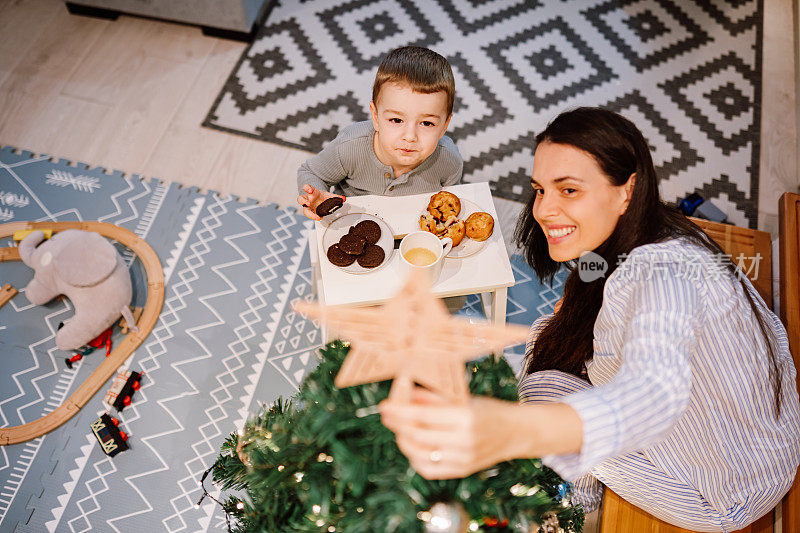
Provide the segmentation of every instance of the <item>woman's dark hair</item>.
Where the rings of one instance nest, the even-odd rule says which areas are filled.
[[[569,263],[570,272],[564,285],[563,305],[539,334],[529,357],[526,372],[555,369],[581,377],[585,377],[585,364],[593,355],[593,327],[602,304],[605,279],[617,268],[617,258],[625,256],[638,246],[681,237],[706,249],[717,257],[725,258],[725,266],[732,275],[736,275],[736,267],[717,244],[678,210],[662,202],[659,196],[657,179],[648,144],[634,123],[615,113],[601,108],[582,107],[559,114],[535,139],[537,145],[545,142],[572,146],[592,156],[613,185],[622,187],[635,172],[636,177],[628,206],[611,235],[593,252],[601,256],[609,266],[606,276],[587,283],[580,280],[577,269]],[[531,213],[537,195],[533,192],[517,224],[514,237],[517,244],[525,250],[526,259],[542,281],[552,282],[554,276],[563,265],[550,257],[547,241],[543,231]],[[767,318],[760,310],[741,274],[738,278],[765,340],[770,361],[769,370],[770,381],[775,391],[776,413],[780,413],[781,383],[772,334],[767,325]]]

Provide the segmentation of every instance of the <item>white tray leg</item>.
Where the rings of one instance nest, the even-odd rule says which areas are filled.
[[[507,288],[503,287],[494,291],[492,300],[492,320],[496,325],[505,324],[506,320],[507,300]]]
[[[488,321],[490,321],[494,324],[504,324],[506,320],[507,294],[507,288],[500,288],[487,293],[481,293],[480,296],[484,311]]]
[[[321,276],[320,262],[315,228],[312,227],[307,233],[310,259],[312,270],[311,276],[312,280],[312,294],[316,297],[320,304],[325,305],[323,286]],[[334,339],[329,338],[330,333],[325,324],[321,324],[320,329],[321,341],[325,344]]]

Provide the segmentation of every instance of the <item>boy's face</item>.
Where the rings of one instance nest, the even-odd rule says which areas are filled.
[[[447,116],[447,95],[442,91],[429,94],[425,94],[413,91],[408,85],[397,83],[387,83],[381,87],[377,101],[369,103],[374,128],[377,132],[374,144],[376,154],[383,163],[393,167],[396,176],[416,167],[432,154],[448,126],[451,116]]]

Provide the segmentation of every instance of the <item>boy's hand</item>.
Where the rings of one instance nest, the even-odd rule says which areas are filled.
[[[316,210],[317,206],[328,198],[339,197],[346,201],[346,197],[330,193],[316,189],[310,185],[307,184],[302,187],[306,194],[298,196],[297,201],[303,208],[303,214],[308,218],[312,220],[321,220],[321,217],[316,214]]]

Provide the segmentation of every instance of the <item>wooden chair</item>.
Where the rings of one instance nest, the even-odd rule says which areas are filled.
[[[760,254],[761,259],[757,269],[753,268],[749,278],[769,307],[772,307],[772,258],[770,233],[697,219],[691,219],[699,226],[735,260],[741,254],[746,258],[752,258]],[[610,489],[606,488],[600,529],[601,533],[631,533],[635,532],[660,533],[692,533],[691,531],[671,525],[649,514],[623,499]],[[774,520],[772,511],[760,519],[737,533],[772,533]],[[784,517],[784,533],[797,532],[797,529],[787,529]],[[797,242],[795,238],[795,255],[797,255]],[[751,263],[745,260],[745,266],[749,268]],[[797,269],[795,265],[795,283],[797,280]],[[800,499],[800,490],[796,496]],[[785,279],[781,272],[781,280]],[[795,229],[797,228],[795,214]]]
[[[779,203],[780,293],[779,305],[781,318],[787,330],[790,347],[796,367],[800,369],[800,195],[786,192],[781,198]],[[800,479],[796,477],[793,486],[783,500],[782,509],[782,533],[794,533],[800,530]]]

